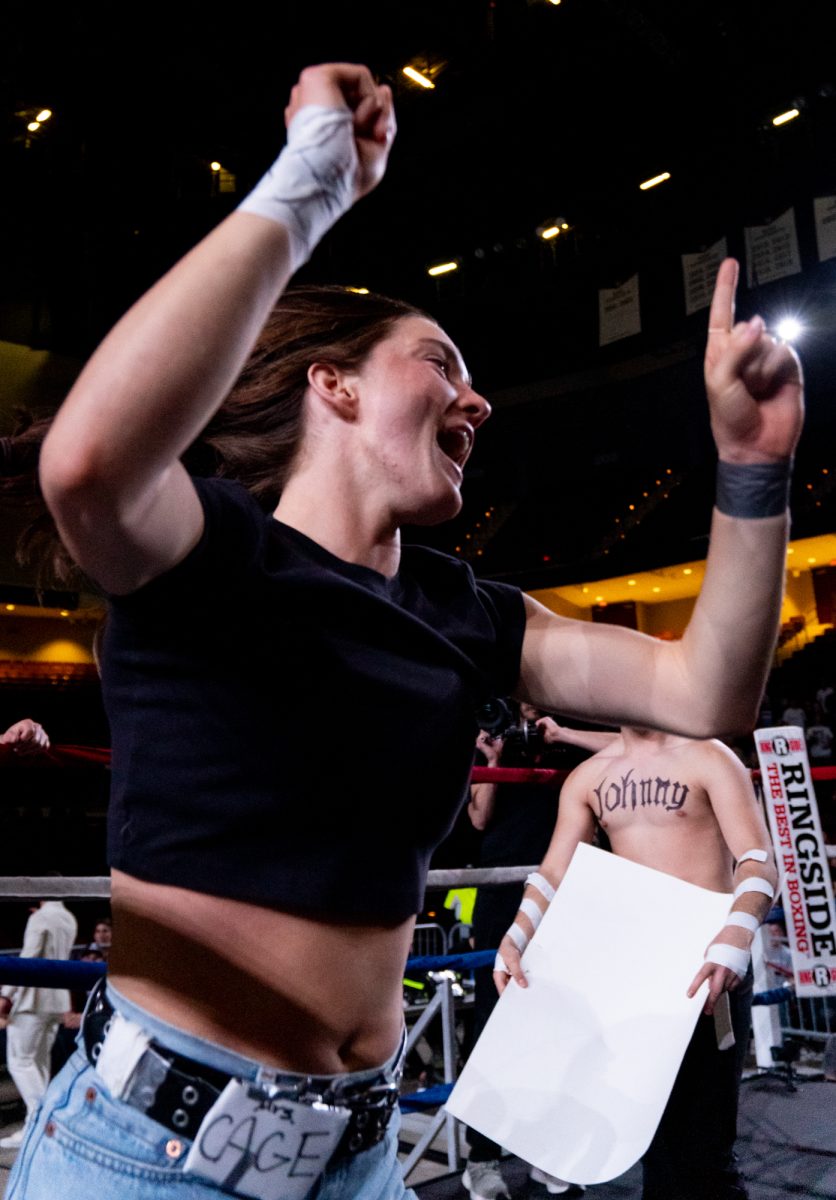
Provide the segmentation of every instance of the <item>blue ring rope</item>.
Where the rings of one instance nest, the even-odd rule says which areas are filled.
[[[106,972],[106,963],[40,959],[0,956],[0,984],[60,988],[82,991],[89,990]],[[406,961],[407,972],[445,970],[464,971],[493,965],[496,952],[485,950],[445,956],[413,956]],[[753,996],[753,1005],[770,1005],[785,1002],[794,994],[790,987],[782,986]]]

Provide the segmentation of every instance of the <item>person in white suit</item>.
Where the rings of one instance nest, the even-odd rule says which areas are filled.
[[[50,1054],[62,1017],[71,1007],[69,992],[65,989],[6,984],[0,990],[0,1015],[7,1017],[7,1064],[9,1072],[26,1106],[28,1122],[36,1110],[48,1086],[50,1075]],[[59,900],[42,900],[27,922],[20,958],[68,959],[77,934],[77,920]],[[25,1125],[0,1140],[0,1149],[16,1149],[22,1143]]]

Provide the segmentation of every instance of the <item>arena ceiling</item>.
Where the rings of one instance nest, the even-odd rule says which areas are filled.
[[[744,255],[744,230],[794,210],[802,272],[741,292],[740,312],[800,313],[808,328],[798,343],[808,372],[810,421],[799,459],[795,532],[809,536],[836,527],[832,472],[836,258],[819,262],[812,199],[836,194],[836,78],[832,0],[736,0],[679,4],[664,0],[411,0],[400,3],[244,3],[218,12],[198,3],[117,7],[95,2],[8,13],[0,55],[0,339],[80,361],[125,307],[255,182],[281,144],[283,100],[302,65],[334,58],[366,62],[396,89],[400,131],[387,180],[330,235],[305,271],[305,277],[401,295],[433,311],[459,342],[478,383],[497,408],[471,459],[464,514],[455,525],[420,537],[471,557],[478,571],[541,587],[691,561],[705,552],[713,459],[699,377],[705,311],[685,315],[681,258],[726,238],[730,253]],[[622,283],[639,274],[642,332],[599,348],[598,291]],[[410,63],[436,86],[420,88],[401,73]],[[459,269],[432,279],[427,268],[451,260]],[[638,184],[664,171],[671,178],[649,191]],[[32,133],[25,128],[45,108],[53,113]],[[793,108],[800,115],[777,127],[772,118]],[[554,223],[561,233],[546,241],[537,232]]]

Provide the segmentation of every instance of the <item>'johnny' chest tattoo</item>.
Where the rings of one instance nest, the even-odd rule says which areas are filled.
[[[633,778],[633,767],[619,777],[605,777],[601,784],[593,790],[598,806],[598,818],[603,819],[607,813],[621,811],[634,812],[639,809],[660,808],[669,811],[681,811],[689,792],[689,786],[679,781],[661,777]]]

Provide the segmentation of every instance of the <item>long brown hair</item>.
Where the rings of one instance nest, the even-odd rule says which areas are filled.
[[[52,417],[35,417],[28,411],[19,408],[16,413],[16,425],[11,436],[0,437],[0,497],[5,496],[13,500],[19,513],[23,514],[26,523],[17,539],[16,557],[20,565],[36,567],[36,586],[40,591],[53,587],[92,588],[68,553],[60,539],[53,519],[43,500],[38,482],[38,465],[40,449],[52,422]]]
[[[388,336],[396,322],[405,317],[427,315],[408,304],[375,294],[359,294],[340,287],[309,287],[292,289],[281,298],[269,318],[236,385],[202,435],[202,440],[212,446],[218,455],[217,473],[240,480],[266,508],[273,509],[296,461],[303,435],[303,399],[308,385],[307,372],[312,361],[324,361],[347,371],[358,368],[377,344]]]
[[[372,293],[363,294],[338,286],[294,287],[281,297],[266,323],[235,386],[194,445],[182,456],[187,468],[198,474],[217,474],[240,481],[268,511],[274,508],[297,459],[303,436],[303,407],[308,367],[317,360],[348,370],[358,369],[377,344],[386,338],[401,318],[428,315],[406,303]],[[0,492],[37,502],[31,522],[17,544],[19,561],[39,568],[39,586],[78,583],[79,573],[63,546],[37,487],[37,456],[52,419],[34,421],[24,419],[13,437],[0,439]]]

